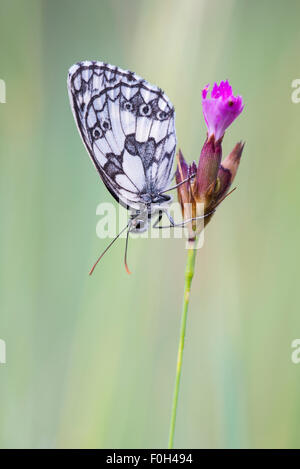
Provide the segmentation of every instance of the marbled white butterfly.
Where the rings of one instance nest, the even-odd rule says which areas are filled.
[[[172,167],[176,147],[175,120],[174,108],[169,99],[161,89],[149,83],[134,73],[102,62],[92,61],[84,61],[71,66],[68,76],[68,90],[73,114],[80,134],[88,152],[104,184],[116,200],[130,211],[129,223],[122,232],[126,229],[130,232],[142,232],[147,230],[149,221],[153,215],[160,215],[155,224],[161,219],[163,211],[167,214],[173,226],[173,221],[168,212],[168,206],[173,197],[164,193],[169,189],[172,178]]]

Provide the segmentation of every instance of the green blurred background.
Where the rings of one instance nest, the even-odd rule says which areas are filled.
[[[0,0],[0,78],[6,81],[7,103],[0,105],[0,256],[0,337],[6,341],[8,363],[0,365],[0,446],[4,448],[89,447],[118,448],[166,448],[175,371],[186,251],[182,240],[131,240],[129,258],[133,275],[127,276],[123,265],[124,239],[108,253],[91,278],[87,276],[89,268],[108,241],[96,238],[96,205],[113,200],[96,173],[79,138],[69,106],[66,85],[67,70],[76,60],[97,59],[131,69],[164,89],[176,107],[177,138],[187,160],[197,159],[205,137],[200,90],[208,83],[228,78],[235,92],[243,96],[246,108],[224,137],[224,154],[229,152],[239,139],[247,141],[237,180],[238,190],[223,204],[206,231],[206,241],[197,258],[197,270],[192,289],[175,443],[178,448],[227,448],[300,447],[300,366],[291,362],[291,341],[300,337],[299,254],[299,188],[300,106],[291,102],[292,80],[300,78],[299,57],[300,35],[300,1],[194,0],[101,0]]]

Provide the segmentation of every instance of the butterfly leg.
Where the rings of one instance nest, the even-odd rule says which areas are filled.
[[[165,210],[160,210],[159,215],[157,219],[153,225],[153,228],[161,229],[164,228],[168,228],[176,226],[172,217],[167,209],[163,209]],[[160,222],[164,213],[165,213],[168,218],[170,222],[170,225],[168,226],[164,226],[158,225]]]
[[[158,218],[156,220],[153,225],[153,228],[159,228],[159,226],[157,226],[160,222],[162,218],[163,214],[160,210]]]

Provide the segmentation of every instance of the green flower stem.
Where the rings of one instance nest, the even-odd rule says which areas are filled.
[[[173,448],[177,409],[179,391],[181,374],[183,353],[185,336],[189,301],[191,285],[194,273],[195,260],[196,256],[195,241],[189,246],[188,253],[185,274],[184,294],[182,314],[180,332],[180,336],[177,359],[177,364],[176,375],[173,399],[171,419],[170,425],[169,440],[168,448],[170,449]]]

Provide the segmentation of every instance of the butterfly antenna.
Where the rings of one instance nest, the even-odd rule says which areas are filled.
[[[128,243],[129,237],[130,229],[128,229],[126,239],[125,251],[124,260],[125,268],[128,274],[131,274],[131,272],[128,267],[127,260]]]
[[[89,275],[92,275],[93,272],[98,263],[102,258],[104,255],[110,248],[113,244],[128,227],[129,225],[128,223],[116,236],[110,243],[102,253],[94,264],[89,273]],[[128,234],[127,235],[128,237]]]
[[[196,175],[196,173],[193,173],[193,174],[183,180],[177,184],[171,187],[170,188],[160,192],[159,193],[158,195],[160,195],[170,191],[176,189],[185,183],[189,181],[195,177]]]
[[[219,207],[217,206],[221,204],[221,202],[222,202],[238,188],[236,187],[234,187],[231,191],[224,195],[218,202],[214,208]]]

